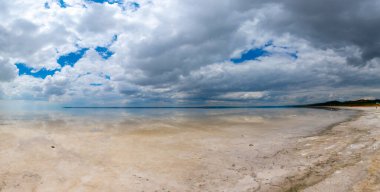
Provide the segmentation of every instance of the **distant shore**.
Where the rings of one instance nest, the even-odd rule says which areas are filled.
[[[360,99],[362,100],[344,101],[331,101],[320,103],[310,104],[306,105],[302,105],[300,106],[311,107],[379,107],[380,105],[380,100],[378,99],[370,100]]]

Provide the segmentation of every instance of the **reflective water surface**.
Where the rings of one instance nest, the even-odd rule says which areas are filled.
[[[293,139],[319,132],[329,125],[349,118],[355,112],[343,110],[336,111],[294,108],[271,108],[267,109],[66,109],[32,110],[28,111],[18,110],[0,111],[0,181],[6,184],[0,188],[19,191],[34,189],[38,191],[81,191],[156,191],[192,191],[212,189],[244,191],[246,183],[253,183],[244,176],[258,167],[267,167],[272,163],[264,158],[285,147]],[[244,167],[238,169],[234,166]]]

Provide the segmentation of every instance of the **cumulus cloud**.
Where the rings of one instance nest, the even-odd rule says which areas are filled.
[[[237,100],[235,99],[242,100],[246,100],[259,99],[264,97],[265,95],[265,93],[263,92],[231,92],[219,96],[220,99],[226,99]]]
[[[5,58],[0,57],[0,82],[9,81],[15,78],[16,76],[16,71],[17,71],[16,67],[12,64],[10,63],[8,59],[3,59]]]
[[[224,1],[210,0],[195,3],[189,0],[171,0],[153,1],[149,0],[117,1],[66,0],[62,1],[50,0],[24,1],[1,1],[0,18],[4,21],[0,25],[0,79],[3,90],[3,97],[11,99],[47,100],[78,105],[132,105],[171,104],[176,105],[229,104],[302,103],[320,101],[328,99],[349,99],[368,96],[379,97],[380,92],[375,89],[379,86],[380,58],[379,45],[380,13],[379,2],[375,0],[353,1],[333,0],[333,1],[321,0],[304,1],[300,0],[268,1],[250,0],[228,0]],[[33,71],[28,75],[17,75],[16,63],[23,63]],[[41,70],[50,71],[49,75],[39,77],[31,75]],[[86,50],[76,58],[70,57],[81,50]],[[62,65],[61,60],[66,60],[71,65]]]

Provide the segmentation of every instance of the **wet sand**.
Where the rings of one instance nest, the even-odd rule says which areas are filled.
[[[59,118],[45,121],[3,121],[0,126],[0,191],[308,191],[380,191],[380,151],[380,111],[373,108],[358,108],[359,112],[349,119],[332,125],[326,128],[317,116],[289,117],[285,121],[297,129],[287,129],[283,121],[265,121],[262,117],[241,115],[235,116],[223,116],[210,122],[209,119],[194,121],[178,118],[165,121],[138,119],[122,122],[95,123],[90,121],[78,124],[74,119],[63,120]],[[311,129],[304,127],[305,123],[319,125]],[[252,130],[252,124],[262,128]]]

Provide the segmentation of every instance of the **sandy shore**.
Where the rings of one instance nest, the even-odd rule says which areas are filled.
[[[251,130],[248,125],[255,123],[261,123],[262,119],[255,117],[223,118],[223,122],[209,123],[204,127],[205,122],[185,122],[181,121],[170,124],[159,122],[146,122],[143,127],[132,120],[121,125],[138,129],[120,129],[120,124],[88,125],[75,126],[75,122],[58,120],[52,120],[44,122],[35,122],[1,123],[0,128],[0,191],[308,191],[380,191],[380,110],[372,108],[358,108],[358,114],[348,120],[314,132],[300,131],[285,133],[280,130]],[[319,123],[317,119],[306,119],[311,123]],[[294,119],[293,125],[297,125],[298,120]],[[178,129],[183,126],[187,129]]]

